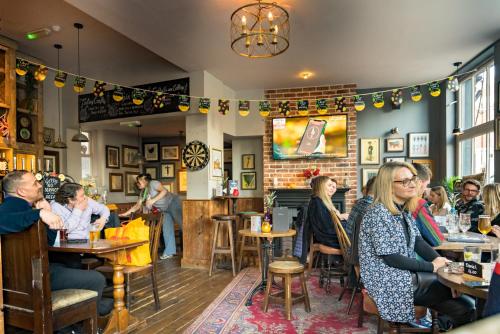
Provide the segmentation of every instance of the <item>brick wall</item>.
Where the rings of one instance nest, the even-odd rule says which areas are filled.
[[[356,91],[356,84],[339,85],[299,88],[265,90],[265,98],[271,100],[272,108],[271,117],[267,118],[263,143],[264,183],[264,190],[266,194],[268,189],[273,187],[273,178],[278,178],[278,188],[286,188],[294,185],[298,188],[306,187],[303,170],[315,164],[321,170],[319,175],[327,175],[336,178],[342,187],[345,178],[351,190],[346,195],[346,203],[348,212],[356,199],[357,183],[356,165],[357,161],[357,144],[356,113],[353,106],[353,99],[345,99],[348,106],[348,158],[319,159],[273,160],[272,155],[272,117],[281,117],[277,111],[277,104],[273,99],[290,101],[290,116],[297,116],[296,101],[302,99],[312,99],[309,103],[309,115],[317,115],[315,103],[315,98],[329,98],[344,95],[353,95]],[[328,101],[328,114],[334,114],[333,102]]]

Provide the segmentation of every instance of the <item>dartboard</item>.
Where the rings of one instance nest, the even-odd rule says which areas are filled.
[[[186,145],[182,152],[182,157],[185,164],[188,169],[194,171],[203,169],[207,165],[209,161],[209,150],[207,146],[203,143],[196,140],[191,142]]]

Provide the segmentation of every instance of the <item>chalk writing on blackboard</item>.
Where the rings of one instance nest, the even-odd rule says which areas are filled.
[[[60,181],[59,177],[51,176],[47,176],[45,177],[44,177],[42,182],[43,188],[43,195],[46,200],[50,202],[50,201],[55,200],[55,196],[61,185],[61,181]]]

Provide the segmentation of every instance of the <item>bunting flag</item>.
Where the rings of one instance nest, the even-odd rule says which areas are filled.
[[[403,94],[401,90],[399,89],[394,89],[391,94],[391,102],[393,107],[395,108],[399,108],[403,102]]]
[[[284,116],[288,116],[290,112],[290,108],[289,101],[280,101],[278,104],[278,109],[279,113],[283,115]]]
[[[439,82],[435,81],[429,84],[429,92],[432,97],[436,97],[440,96],[441,92],[441,88],[440,87]]]
[[[334,101],[334,110],[338,112],[346,112],[347,110],[347,106],[345,101],[345,97],[336,97]]]
[[[96,81],[93,88],[93,92],[94,96],[98,97],[102,97],[104,94],[106,83],[102,81]]]
[[[304,116],[308,115],[309,103],[309,101],[307,100],[299,100],[297,103],[297,108],[299,115]]]
[[[354,95],[354,107],[356,111],[362,111],[364,110],[366,106],[364,101],[360,95],[356,95],[355,97]]]
[[[165,96],[162,92],[158,92],[153,99],[153,107],[157,109],[160,109],[164,107],[164,104]]]
[[[67,73],[60,71],[59,70],[56,74],[56,75],[54,78],[54,85],[58,88],[63,88],[65,85],[67,77]]]
[[[328,110],[327,101],[326,99],[320,99],[316,100],[316,107],[317,111],[319,114],[323,114],[327,113]]]
[[[263,117],[265,117],[269,116],[271,108],[270,102],[268,101],[260,101],[259,104],[259,114]]]
[[[23,76],[28,72],[29,68],[29,62],[25,60],[20,59],[16,59],[16,72],[19,76]]]
[[[374,107],[379,108],[383,108],[384,104],[384,98],[383,93],[379,92],[375,92],[377,93],[372,94],[372,100]]]
[[[179,96],[179,102],[178,107],[180,111],[185,112],[189,110],[190,106],[190,100],[188,96],[182,95],[183,96]]]
[[[124,96],[123,88],[119,86],[115,86],[115,88],[112,96],[114,101],[119,102],[121,102],[123,100]]]
[[[81,93],[85,88],[86,83],[86,79],[85,77],[77,76],[76,75],[73,86],[73,90],[77,93]]]
[[[410,94],[412,101],[417,102],[419,102],[422,98],[422,94],[420,90],[420,86],[418,85],[410,88]]]
[[[199,112],[205,114],[206,114],[209,112],[210,106],[210,99],[208,98],[200,98],[199,101]]]
[[[219,99],[218,104],[218,110],[220,114],[225,115],[226,115],[229,110],[229,100],[225,99]]]
[[[459,85],[458,78],[455,76],[450,76],[449,78],[448,76],[447,89],[450,90],[452,92],[457,92],[459,89]]]
[[[144,101],[145,94],[144,91],[135,89],[132,93],[132,102],[136,105],[142,105],[142,104]]]
[[[250,102],[247,100],[240,100],[239,102],[239,106],[238,110],[240,115],[243,117],[245,117],[249,115],[250,111],[249,112],[250,106]]]
[[[39,65],[41,66],[38,66],[34,73],[34,78],[38,81],[43,81],[46,79],[48,71],[48,68],[43,65]]]

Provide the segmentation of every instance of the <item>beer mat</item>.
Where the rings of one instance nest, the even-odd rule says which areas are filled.
[[[485,243],[486,241],[487,240],[478,237],[466,236],[460,236],[462,235],[457,236],[453,235],[455,236],[448,236],[446,237],[447,241],[452,242],[472,243]]]

